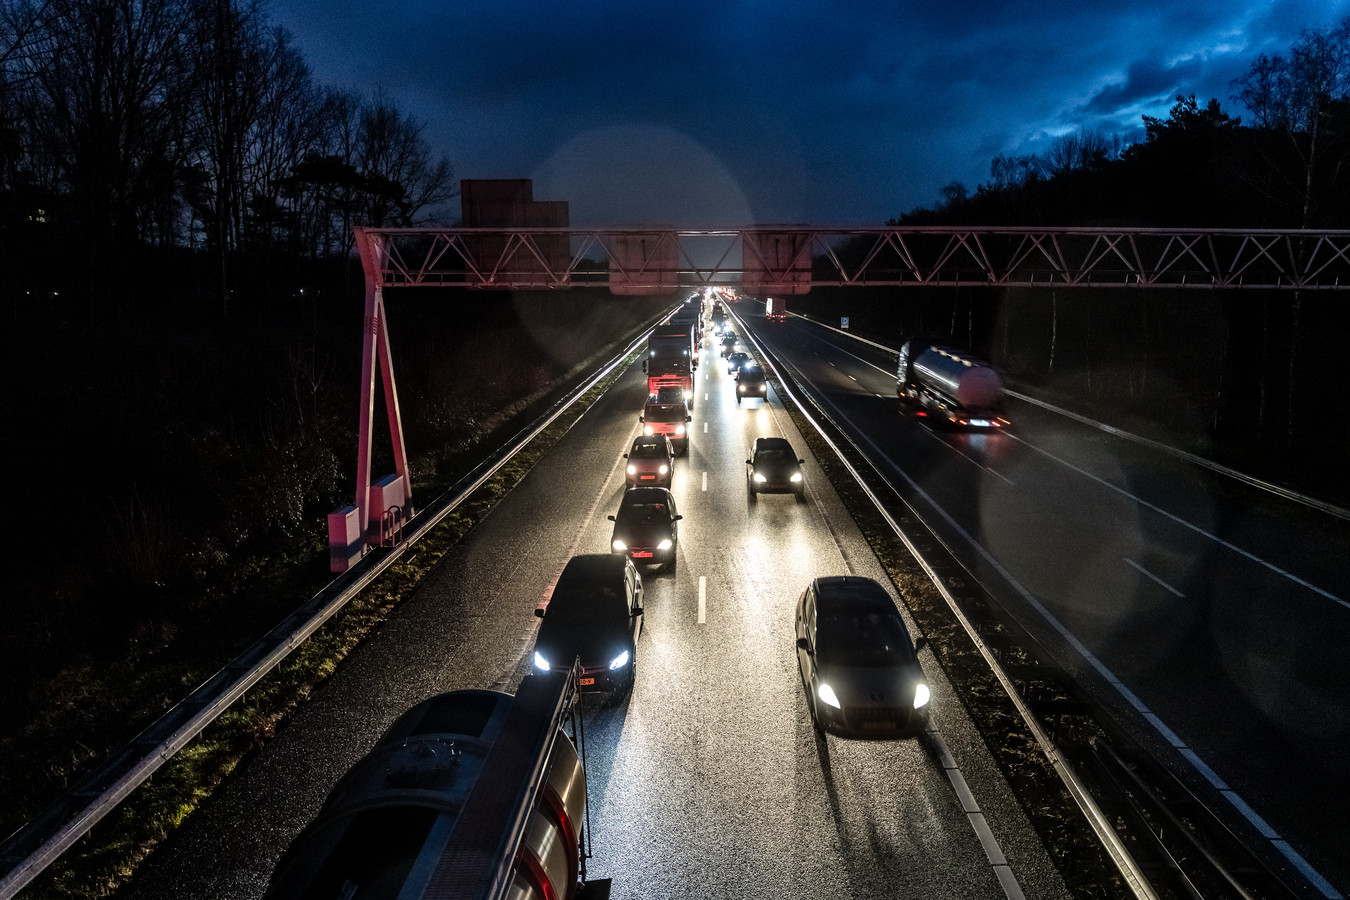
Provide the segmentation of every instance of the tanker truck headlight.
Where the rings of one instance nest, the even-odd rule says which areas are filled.
[[[790,481],[794,483],[798,483],[802,481],[802,475],[799,471],[791,476]]]
[[[629,651],[625,650],[617,656],[610,662],[609,667],[610,670],[616,670],[628,664],[630,657]]]
[[[821,683],[818,688],[818,695],[821,700],[828,705],[837,709],[842,707],[832,688],[826,683]]]
[[[534,663],[537,668],[546,671],[550,671],[551,667],[547,659],[538,650],[534,654]]]
[[[625,542],[621,540],[615,539],[612,543],[613,550],[617,552],[625,552],[627,549]]]
[[[661,464],[658,469],[660,475],[666,475],[669,471],[669,467],[665,464]]]
[[[627,466],[627,474],[632,475],[636,474],[637,470],[635,465],[631,464]]]
[[[657,545],[656,549],[660,551],[665,551],[671,549],[672,545],[672,541],[669,539],[664,539]]]
[[[684,425],[678,425],[675,430],[676,435],[683,435],[686,429]]]
[[[928,686],[923,683],[919,683],[915,689],[915,695],[913,705],[913,709],[919,709],[925,706],[930,700],[930,692]]]
[[[753,480],[757,483],[763,483],[767,481],[767,477],[756,471],[753,475]]]

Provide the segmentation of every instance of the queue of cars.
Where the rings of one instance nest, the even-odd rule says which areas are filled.
[[[546,608],[535,609],[542,620],[532,658],[537,669],[569,669],[574,659],[580,660],[579,688],[584,692],[625,692],[635,680],[637,645],[643,626],[642,579],[637,565],[659,564],[672,573],[677,566],[680,516],[672,490],[675,453],[687,450],[688,410],[657,416],[652,408],[681,405],[677,397],[652,395],[643,410],[643,431],[626,454],[625,489],[618,511],[607,518],[614,523],[609,553],[574,556],[561,574]],[[798,671],[815,730],[852,738],[893,739],[914,737],[928,729],[931,694],[916,656],[924,641],[913,641],[889,593],[873,580],[851,576],[813,579],[796,601],[795,648]],[[791,493],[805,503],[804,463],[786,437],[756,437],[746,460],[747,493],[751,503],[762,493]],[[767,397],[763,370],[735,348],[735,335],[728,330],[732,344],[727,368],[736,374],[737,403],[747,396]]]

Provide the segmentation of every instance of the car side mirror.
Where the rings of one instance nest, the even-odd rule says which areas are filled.
[[[622,456],[623,459],[628,459],[629,457],[630,456],[626,453],[622,454]]]
[[[748,459],[744,461],[746,465],[753,465],[752,460]]]
[[[608,515],[607,518],[610,521],[616,521],[615,516],[613,515]]]
[[[925,637],[921,636],[914,641],[914,649],[916,653],[929,645]]]
[[[687,414],[686,418],[686,422],[692,422],[692,416]]]
[[[635,617],[643,615],[644,611],[642,607],[634,607],[631,613],[631,617]]]
[[[813,655],[811,644],[808,638],[803,637],[796,640],[796,644],[797,648],[804,651],[809,655]]]
[[[542,607],[536,607],[534,610],[534,616],[543,619],[545,615],[545,609]]]
[[[682,520],[683,516],[678,514],[672,517],[672,521],[677,521]]]
[[[638,418],[639,423],[645,423],[645,418],[643,415],[639,415]]]
[[[798,459],[799,466],[800,465],[804,465],[805,463],[804,459]]]

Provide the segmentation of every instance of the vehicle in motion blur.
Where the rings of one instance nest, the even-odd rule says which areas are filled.
[[[729,374],[735,374],[740,367],[749,363],[750,359],[747,353],[740,351],[729,354],[726,359],[727,363],[727,370]]]
[[[903,343],[898,353],[897,396],[902,406],[912,408],[921,417],[933,417],[953,427],[977,429],[999,429],[1009,424],[1002,411],[1003,387],[997,372],[987,363],[964,351],[936,344],[928,340],[916,338]]]
[[[610,554],[588,554],[572,557],[560,575],[547,606],[535,609],[535,615],[542,618],[533,653],[534,666],[540,670],[569,670],[575,658],[580,660],[579,690],[590,692],[607,691],[630,687],[635,676],[636,644],[642,630],[643,618],[641,577],[633,563],[625,556]]]
[[[676,452],[682,454],[688,450],[688,424],[692,419],[688,411],[688,407],[683,401],[670,403],[658,402],[654,397],[645,404],[643,414],[639,416],[639,422],[643,424],[643,436],[663,435],[669,438]]]
[[[767,400],[767,383],[763,369],[756,365],[750,364],[740,368],[736,375],[736,398],[738,406],[743,399],[754,399]]]
[[[930,691],[915,653],[924,643],[914,644],[892,598],[875,580],[852,576],[815,578],[799,597],[796,610],[796,648],[799,673],[815,728],[846,738],[893,739],[914,737],[927,729],[930,712]]]
[[[668,572],[676,568],[678,544],[678,521],[683,518],[677,512],[673,495],[668,489],[657,487],[634,487],[625,491],[618,512],[607,517],[615,523],[611,543],[612,553],[625,555],[636,563],[665,565]]]
[[[747,484],[750,500],[754,501],[759,493],[795,493],[799,502],[804,500],[804,478],[802,470],[803,460],[797,457],[789,441],[781,437],[763,437],[755,439],[751,447],[750,458],[745,461],[748,467]]]
[[[670,440],[664,435],[638,436],[624,457],[627,461],[626,472],[626,485],[630,487],[648,485],[670,487],[673,473],[674,450]]]

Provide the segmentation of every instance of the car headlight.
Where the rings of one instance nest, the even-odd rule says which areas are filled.
[[[654,436],[654,431],[652,425],[644,425],[643,432],[645,436]]]
[[[841,705],[832,688],[826,683],[821,683],[818,688],[818,695],[820,699],[828,705],[835,708],[841,708]]]
[[[914,709],[919,709],[927,705],[930,699],[930,691],[927,685],[923,683],[919,683],[915,689],[915,695],[913,705]]]
[[[624,552],[627,548],[625,542],[616,538],[612,543],[612,547],[615,551]]]
[[[627,473],[630,475],[636,474],[637,470],[635,465],[631,464],[627,466]]]
[[[683,435],[685,432],[685,425],[678,425],[675,430],[675,435]]]
[[[664,539],[657,545],[656,549],[662,551],[669,550],[673,545],[671,539]]]
[[[669,469],[668,465],[664,464],[659,465],[659,474],[664,475],[668,473]]]
[[[743,393],[746,389],[744,385],[738,385],[738,389],[737,387],[738,392]]]
[[[610,670],[616,670],[628,664],[630,657],[629,651],[625,650],[617,656],[610,662],[609,667]]]
[[[791,476],[790,481],[794,483],[798,483],[802,481],[802,475],[799,471]]]
[[[537,668],[546,671],[550,671],[551,667],[547,659],[539,651],[535,651],[534,656],[534,663]]]
[[[753,480],[757,483],[763,483],[767,481],[766,477],[762,474],[758,472],[753,472]]]

